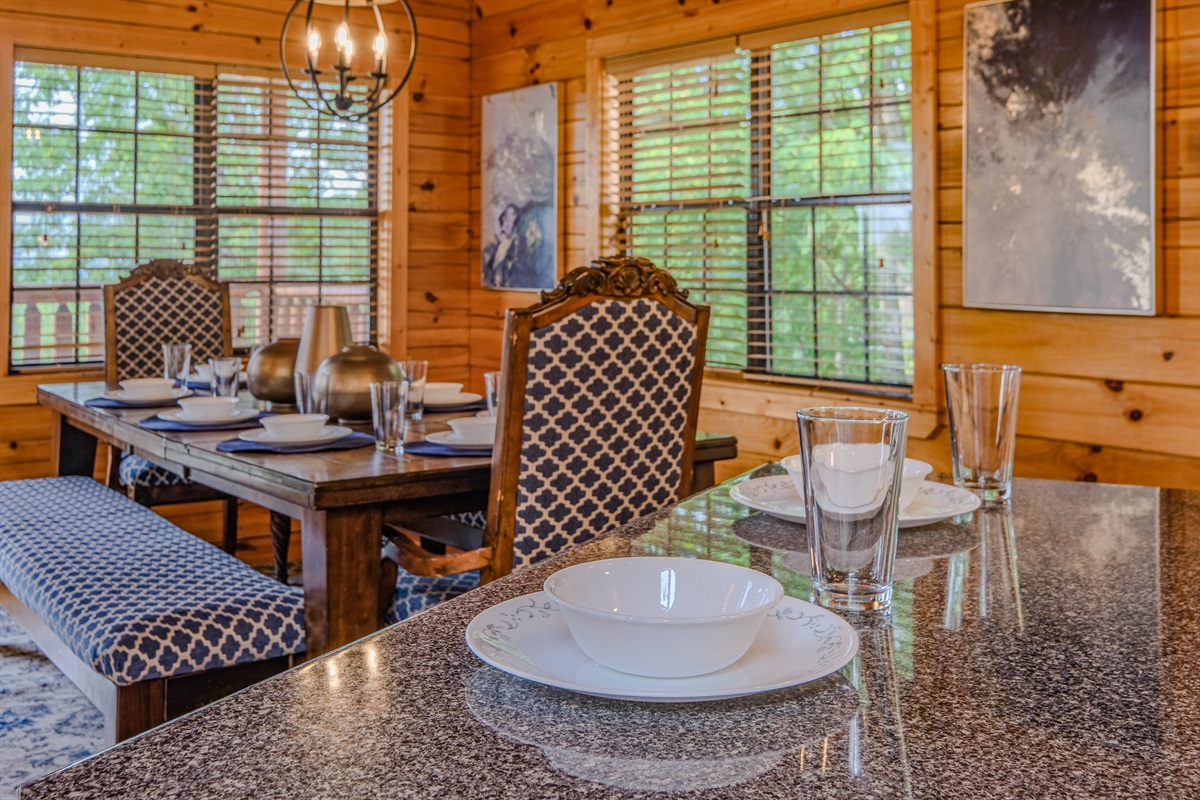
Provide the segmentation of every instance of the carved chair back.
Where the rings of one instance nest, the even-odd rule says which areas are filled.
[[[163,367],[162,345],[168,343],[192,344],[192,363],[203,363],[209,358],[231,355],[232,349],[229,292],[228,286],[213,279],[209,270],[173,260],[159,259],[139,266],[120,282],[104,287],[106,347],[105,362],[105,381],[114,382],[128,378],[161,376]]]
[[[681,500],[690,482],[710,309],[690,303],[669,273],[638,257],[602,258],[567,275],[555,290],[542,293],[541,303],[507,313],[502,364],[501,402],[484,547],[489,559],[480,576],[482,583]]]

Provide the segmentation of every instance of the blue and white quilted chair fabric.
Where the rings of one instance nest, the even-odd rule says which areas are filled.
[[[298,653],[305,649],[303,592],[260,574],[233,557],[196,538],[143,507],[83,476],[0,482],[0,579],[18,599],[34,611],[83,661],[118,685],[224,667]]]
[[[122,458],[118,469],[118,473],[121,484],[128,487],[155,488],[183,484],[188,482],[176,474],[145,459],[135,455],[127,454]]]
[[[604,300],[586,305],[570,316],[532,332],[527,372],[514,545],[514,569],[528,565],[663,508],[676,500],[682,476],[683,436],[696,361],[697,328],[658,303],[644,298],[632,301]],[[387,617],[397,621],[478,586],[478,573],[437,578],[417,577],[403,570]]]

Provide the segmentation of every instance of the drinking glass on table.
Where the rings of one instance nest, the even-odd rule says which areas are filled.
[[[405,360],[400,362],[405,376],[404,380],[408,387],[407,403],[411,419],[420,421],[423,417],[425,384],[427,380],[428,360]]]
[[[783,461],[805,500],[815,602],[828,608],[847,611],[883,611],[890,608],[908,414],[879,408],[825,407],[798,410],[801,453]],[[788,462],[792,460],[801,462],[798,474]]]
[[[327,414],[328,402],[329,374],[312,371],[302,371],[294,373],[295,397],[299,413],[308,414]]]
[[[164,361],[163,378],[175,381],[177,386],[186,386],[191,370],[191,357],[192,345],[179,343],[162,344]]]
[[[236,357],[209,358],[209,363],[212,374],[210,385],[212,395],[218,397],[237,397],[239,388],[239,381],[242,365],[241,359]]]
[[[403,381],[389,381],[369,384],[372,409],[372,419],[377,450],[402,452],[407,422],[407,400],[408,384]]]
[[[975,364],[942,364],[950,431],[954,485],[970,490],[982,499],[985,506],[1005,505],[1010,498],[1015,449],[1019,387],[1021,367],[1013,365]]]
[[[489,414],[494,417],[498,415],[498,411],[500,395],[502,372],[489,372],[484,374],[485,384],[485,395]]]

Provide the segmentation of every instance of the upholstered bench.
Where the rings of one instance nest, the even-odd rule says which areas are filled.
[[[258,573],[235,558],[193,536],[117,492],[82,476],[0,482],[0,603],[105,715],[107,742],[118,741],[289,667],[293,656],[305,648],[302,592]]]

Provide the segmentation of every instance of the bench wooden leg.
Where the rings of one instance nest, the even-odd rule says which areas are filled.
[[[110,745],[150,729],[166,721],[165,678],[136,683],[128,686],[116,686],[111,708],[102,708],[105,720],[105,733],[106,745]]]

